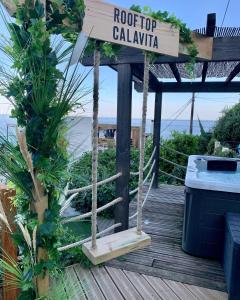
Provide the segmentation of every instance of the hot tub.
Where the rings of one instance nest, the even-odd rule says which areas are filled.
[[[202,156],[190,156],[189,158],[185,183],[185,202],[184,221],[182,247],[184,251],[192,255],[218,259],[222,259],[224,236],[225,222],[224,217],[227,212],[231,212],[240,213],[240,159],[229,159],[216,157]]]

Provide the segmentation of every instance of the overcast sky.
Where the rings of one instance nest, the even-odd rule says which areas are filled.
[[[150,7],[154,10],[166,10],[174,14],[188,25],[192,29],[199,28],[205,26],[208,13],[217,13],[217,25],[221,26],[228,0],[178,0],[140,0],[136,1],[124,0],[109,0],[108,2],[127,8],[133,4],[146,5]],[[197,119],[197,115],[202,120],[214,120],[218,118],[222,110],[227,106],[231,106],[238,102],[240,98],[240,94],[209,94],[205,93],[196,95],[196,106],[194,119]],[[102,67],[100,72],[101,82],[101,90],[100,95],[101,99],[100,106],[100,117],[116,117],[117,79],[117,74],[108,67]],[[164,94],[163,99],[163,118],[166,119],[172,118],[177,111],[186,104],[191,97],[191,94]],[[240,4],[240,0],[231,0],[226,17],[224,22],[224,26],[240,26],[239,16]],[[138,118],[141,116],[142,100],[142,95],[133,91],[133,101],[132,118]],[[153,119],[154,103],[154,95],[150,94],[148,106],[148,118]],[[9,106],[4,98],[0,98],[0,113],[5,113],[9,112]],[[189,119],[190,115],[190,107],[189,105],[179,117],[179,119]],[[91,115],[91,104],[86,105],[84,114]],[[92,75],[87,79],[86,83],[90,88],[92,85]],[[3,34],[5,32],[2,28]]]

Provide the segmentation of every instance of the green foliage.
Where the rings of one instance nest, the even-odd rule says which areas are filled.
[[[91,184],[92,164],[92,153],[88,152],[83,155],[78,161],[73,164],[71,171],[70,189],[89,185]],[[116,174],[116,153],[114,149],[109,149],[99,153],[98,164],[98,181],[103,180]],[[98,205],[99,207],[115,199],[116,198],[115,189],[115,182],[111,182],[98,188]],[[79,194],[73,201],[73,205],[79,210],[83,213],[88,212],[91,210],[92,195],[90,190]],[[131,149],[131,170],[137,171],[138,167],[139,151],[135,149]],[[138,177],[131,177],[130,184],[130,188],[132,189],[136,188],[137,184]],[[113,212],[113,208],[110,208],[101,214],[107,217],[112,216]]]
[[[205,152],[202,152],[199,146],[201,141],[201,137],[199,136],[191,135],[186,133],[172,132],[172,138],[168,140],[161,140],[162,147],[161,145],[161,151],[160,155],[164,158],[179,165],[186,167],[188,162],[188,157],[181,154],[176,153],[176,151],[189,155],[205,154]],[[174,165],[164,161],[160,159],[160,170],[161,170],[167,173],[183,179],[185,178],[185,173],[186,173],[185,169]],[[164,176],[166,175],[161,175],[160,180],[167,183],[174,184],[182,184],[182,182],[170,177]]]
[[[231,108],[229,109],[225,109],[223,112],[222,117],[220,117],[216,124],[214,128],[213,133],[215,139],[221,142],[222,145],[228,145],[230,144],[234,149],[239,143],[240,145],[240,103],[238,103]]]
[[[71,226],[75,223],[70,223],[63,226],[59,227],[59,237],[60,235],[59,246],[61,247],[69,244],[74,243],[87,238],[92,235],[91,234],[91,221],[86,220],[84,221],[78,222],[77,221],[75,226]],[[79,246],[60,253],[59,262],[59,267],[64,268],[73,264],[80,263],[84,268],[88,268],[92,267],[92,264],[84,254],[81,246]]]
[[[153,18],[153,19],[157,20],[161,22],[165,22],[170,24],[174,27],[178,29],[179,29],[180,35],[180,42],[188,45],[187,48],[188,52],[190,56],[190,60],[186,66],[186,70],[192,77],[194,73],[194,68],[196,60],[198,53],[197,47],[193,41],[191,34],[191,30],[187,27],[186,23],[183,22],[174,15],[166,11],[158,11],[154,12],[150,7],[146,6],[142,7],[138,5],[131,5],[130,9],[139,13],[142,13]]]
[[[92,54],[94,50],[98,47],[101,51],[102,55],[109,58],[116,58],[118,53],[121,48],[121,45],[115,44],[109,42],[97,41],[94,39],[89,39],[85,52],[87,54]]]
[[[61,272],[59,272],[55,274],[54,279],[55,280],[52,280],[50,289],[48,295],[44,300],[70,300],[74,299],[77,294],[79,299],[84,299],[87,291],[83,290],[84,286],[84,280],[82,283],[80,278],[79,281],[74,281],[74,283],[72,279],[68,274]],[[38,300],[43,300],[42,298],[40,299],[35,299]]]
[[[85,10],[84,0],[74,0],[76,1],[68,0],[51,0],[47,2],[47,8],[46,6],[47,14],[47,28],[49,32],[56,34],[62,34],[70,43],[75,43],[78,35],[82,28],[83,20],[85,14],[84,10]]]
[[[205,131],[203,126],[200,120],[198,118],[199,124],[201,135],[199,137],[199,151],[203,154],[207,153],[209,149],[208,146],[212,138],[212,132],[207,132]]]
[[[59,36],[51,45],[51,33],[61,28],[57,22],[53,23],[44,20],[44,9],[39,0],[35,1],[33,6],[31,0],[26,0],[25,5],[19,5],[16,14],[16,23],[8,23],[4,15],[2,15],[10,34],[10,40],[2,38],[0,45],[0,51],[11,64],[11,68],[1,67],[0,72],[1,94],[9,99],[14,107],[11,115],[16,118],[18,127],[23,127],[26,134],[26,142],[35,177],[41,182],[48,200],[48,209],[45,210],[43,223],[39,224],[38,212],[35,206],[35,201],[33,193],[35,186],[27,164],[18,146],[8,141],[4,136],[0,135],[0,171],[16,187],[17,195],[14,202],[17,208],[18,216],[26,229],[32,237],[34,229],[37,224],[36,244],[37,248],[41,247],[47,251],[48,258],[44,260],[33,262],[28,246],[22,232],[18,229],[13,235],[15,242],[19,247],[21,260],[20,269],[29,285],[20,286],[21,292],[19,299],[34,299],[34,281],[37,275],[44,275],[47,269],[51,274],[59,265],[59,254],[57,250],[59,238],[60,209],[59,202],[60,191],[62,190],[62,182],[67,176],[68,155],[66,150],[67,144],[64,137],[65,129],[65,118],[69,112],[78,108],[81,104],[81,99],[87,92],[81,87],[87,75],[79,75],[78,65],[72,70],[65,64],[65,71],[60,71],[59,65],[70,58],[71,48],[65,44]],[[73,23],[77,22],[75,18],[82,18],[77,14],[83,1],[55,1],[56,5],[60,5],[64,20],[71,18]]]
[[[218,157],[234,158],[238,157],[237,156],[236,152],[230,149],[229,151],[222,151],[222,149],[219,149],[215,151],[214,155]]]
[[[29,296],[34,296],[34,293],[33,284],[30,272],[29,273],[25,273],[22,269],[4,250],[5,249],[1,249],[2,253],[2,257],[0,260],[0,269],[1,279],[6,275],[6,281],[8,281],[4,283],[7,284],[9,288],[13,289],[20,288],[24,293],[25,294]],[[6,273],[8,274],[7,277]]]
[[[151,17],[156,20],[160,22],[164,22],[168,23],[172,25],[180,31],[180,40],[182,43],[191,44],[193,43],[191,36],[191,30],[187,27],[188,26],[184,23],[173,14],[168,13],[170,12],[164,11],[158,11],[154,12],[150,7],[146,6],[142,7],[138,5],[131,5],[130,9],[139,13],[142,13]]]

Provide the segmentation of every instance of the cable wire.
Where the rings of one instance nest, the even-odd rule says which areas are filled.
[[[161,134],[165,132],[177,119],[181,114],[185,111],[192,101],[192,99],[190,99],[182,108],[180,112],[176,115],[174,119],[170,121],[168,125],[162,130],[161,129]]]
[[[228,0],[228,1],[225,11],[221,26],[222,28],[227,14],[230,3],[231,0]]]

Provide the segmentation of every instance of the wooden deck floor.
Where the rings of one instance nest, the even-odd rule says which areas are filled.
[[[107,266],[123,269],[127,271],[135,272],[149,276],[154,276],[162,279],[176,281],[183,283],[221,291],[226,291],[226,287],[225,283],[223,270],[219,262],[211,260],[194,257],[187,254],[182,251],[181,246],[184,206],[184,191],[183,187],[177,187],[166,185],[162,185],[159,189],[151,191],[147,202],[143,211],[143,220],[144,224],[143,228],[146,233],[150,234],[152,238],[152,244],[148,247],[134,252],[114,260],[107,263]],[[133,203],[130,208],[132,214],[136,211]],[[130,223],[131,227],[136,225],[136,219]]]
[[[172,281],[138,273],[109,267],[98,267],[88,270],[82,269],[78,264],[67,268],[67,274],[71,279],[72,287],[75,287],[76,292],[72,300],[151,300],[227,300],[227,294],[221,292]]]
[[[143,211],[143,215],[144,231],[151,235],[152,239],[152,243],[149,247],[134,252],[106,263],[104,267],[87,270],[82,270],[78,264],[68,268],[67,272],[75,284],[79,285],[79,291],[73,300],[81,299],[88,300],[119,300],[124,299],[129,300],[140,299],[149,300],[153,299],[168,300],[227,300],[226,287],[224,277],[223,270],[219,262],[190,256],[182,251],[181,246],[184,206],[184,189],[181,187],[177,187],[166,185],[162,185],[159,189],[150,191],[149,198]],[[99,220],[99,230],[104,229],[110,225],[112,221],[106,220]],[[131,214],[135,213],[135,204],[131,203]],[[136,225],[136,219],[130,223],[131,227]],[[80,290],[84,289],[84,295]]]

